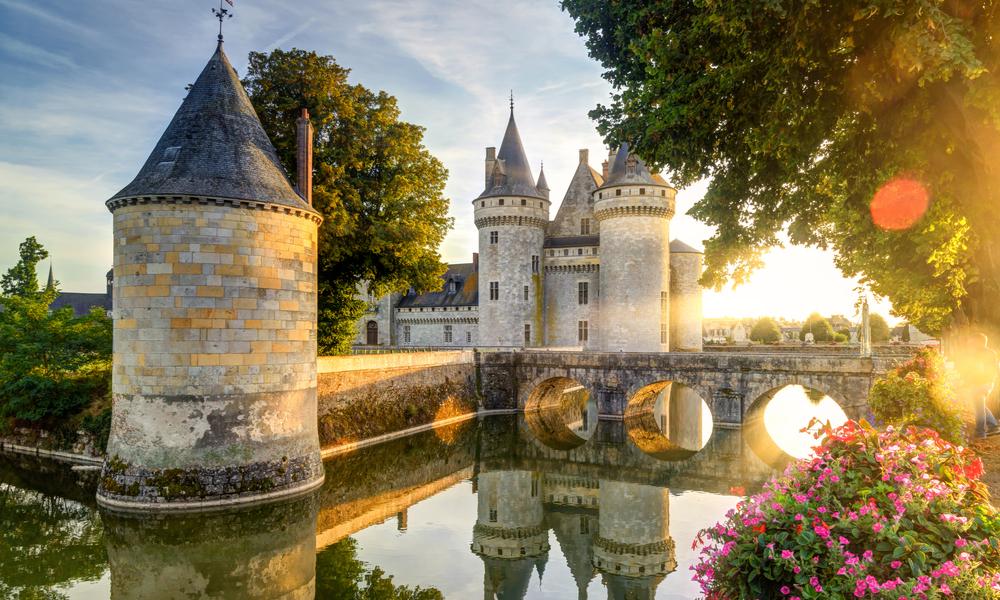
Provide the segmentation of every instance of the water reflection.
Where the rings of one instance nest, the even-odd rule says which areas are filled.
[[[531,392],[525,406],[526,421],[539,440],[555,449],[566,450],[581,446],[592,437],[598,418],[596,401],[585,387],[573,379],[562,377],[557,377],[542,382]]]
[[[316,560],[316,501],[311,497],[237,511],[220,513],[159,515],[154,517],[105,513],[103,518],[107,532],[106,543],[111,572],[111,598],[116,600],[137,599],[163,600],[177,598],[226,599],[248,598],[309,599],[315,598]]]
[[[811,430],[804,431],[814,419],[822,423],[828,422],[833,426],[838,426],[847,421],[847,416],[836,401],[822,392],[799,385],[789,385],[769,392],[756,400],[750,408],[744,427],[748,444],[761,459],[775,467],[781,467],[793,458],[804,458],[810,455],[817,442]]]
[[[51,593],[54,582],[66,581],[69,597],[82,590],[82,581],[103,577],[111,587],[97,598],[371,598],[429,600],[444,598],[638,598],[691,597],[696,593],[688,569],[696,557],[689,547],[695,531],[714,522],[737,501],[733,488],[751,490],[772,472],[746,445],[741,429],[717,428],[703,449],[683,460],[663,460],[640,449],[624,421],[587,420],[588,441],[564,450],[541,442],[527,416],[505,416],[473,421],[379,445],[326,461],[326,484],[309,498],[233,512],[145,517],[97,513],[89,507],[64,519],[63,533],[47,529],[35,534],[7,527],[4,549],[37,546],[50,539],[56,553],[61,537],[72,534],[86,552],[72,555],[79,572],[66,571],[58,580],[24,579],[0,561],[0,581],[10,590],[31,584]],[[25,498],[38,493],[27,480],[6,483],[15,504],[35,507],[15,517],[22,523],[46,523],[44,505]],[[66,493],[90,496],[78,486]]]
[[[713,427],[711,412],[707,404],[695,390],[682,384],[671,382],[658,382],[642,388],[635,394],[628,406],[625,415],[626,429],[633,442],[646,453],[662,460],[682,460],[688,458],[706,446],[711,438]]]

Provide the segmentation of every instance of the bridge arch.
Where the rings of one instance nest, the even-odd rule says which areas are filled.
[[[843,396],[836,392],[832,393],[820,387],[801,383],[788,382],[773,386],[751,399],[744,420],[744,438],[749,446],[763,461],[778,467],[793,458],[804,458],[815,443],[810,434],[801,432],[814,417],[831,421],[835,426],[847,420],[848,416]],[[764,417],[773,401],[781,402],[781,424],[772,419],[769,424]]]
[[[713,430],[713,420],[711,410],[705,398],[693,387],[677,381],[662,380],[644,385],[627,398],[624,415],[625,428],[633,443],[646,454],[661,460],[683,460],[698,452],[707,444]]]
[[[531,431],[542,444],[557,450],[571,450],[586,443],[593,434],[597,423],[597,410],[595,398],[588,388],[573,378],[565,376],[546,377],[531,388],[523,404],[526,423]]]

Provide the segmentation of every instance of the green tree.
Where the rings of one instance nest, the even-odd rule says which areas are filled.
[[[1000,44],[997,2],[945,2],[941,0],[846,0],[839,2],[807,2],[798,0],[707,2],[563,0],[590,52],[606,68],[605,76],[616,89],[612,102],[590,112],[608,142],[632,141],[652,167],[669,166],[675,183],[684,186],[710,176],[708,191],[689,213],[717,229],[706,243],[706,284],[718,287],[729,279],[742,283],[759,263],[762,250],[781,244],[783,229],[792,243],[834,249],[838,267],[892,302],[896,312],[932,335],[967,321],[987,331],[1000,329],[1000,217],[995,155],[1000,154]],[[891,195],[919,215],[921,189],[930,196],[929,209],[911,226],[890,231],[876,225],[868,212],[877,190],[899,178],[914,182],[915,196]]]
[[[52,312],[48,308],[59,292],[56,286],[39,290],[34,274],[37,262],[48,254],[32,237],[21,245],[21,260],[3,276],[3,293],[0,297],[0,417],[9,417],[51,426],[64,425],[65,418],[77,414],[95,400],[106,396],[109,388],[112,346],[112,323],[102,309],[95,309],[90,314],[77,318],[69,306]]]
[[[756,322],[752,328],[750,334],[750,340],[762,343],[778,343],[782,338],[781,330],[777,323],[771,317],[763,317]]]
[[[297,49],[286,51],[277,49],[267,53],[251,52],[244,86],[288,173],[295,173],[295,122],[305,106],[315,129],[313,203],[325,220],[319,232],[319,352],[345,352],[355,336],[355,323],[364,313],[366,306],[358,291],[378,296],[412,287],[419,292],[440,289],[444,268],[437,249],[453,221],[447,216],[448,200],[443,195],[448,170],[422,145],[423,127],[401,121],[396,99],[383,91],[376,92],[348,82],[349,70],[339,66],[332,57]]]
[[[316,597],[333,600],[443,600],[443,594],[435,588],[428,588],[397,586],[392,581],[392,576],[386,576],[384,570],[377,566],[368,569],[364,563],[357,558],[357,543],[355,539],[348,537],[328,547],[317,554],[316,561]]]
[[[836,334],[828,320],[817,313],[811,313],[800,330],[800,340],[806,340],[806,334],[812,332],[814,342],[824,342],[835,341]]]
[[[890,327],[884,318],[878,314],[871,314],[869,320],[871,335],[871,341],[874,343],[882,343],[888,341],[890,337]]]

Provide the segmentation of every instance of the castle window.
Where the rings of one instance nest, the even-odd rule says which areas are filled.
[[[524,287],[523,285],[523,299],[526,303],[529,299],[529,286],[525,285]]]
[[[582,218],[580,224],[580,231],[581,235],[590,235],[590,218]]]
[[[485,201],[481,201],[481,208],[484,208],[486,204],[486,202]]]
[[[490,231],[489,235],[490,245],[494,245],[498,243],[498,232],[496,231]]]
[[[543,202],[539,202],[539,208],[544,208],[544,206]]]
[[[582,282],[578,282],[578,304],[583,305],[587,305],[589,302],[589,283],[584,281]]]
[[[532,263],[532,273],[538,273],[540,269],[540,257],[537,255],[532,255],[531,259]]]
[[[531,486],[530,493],[531,497],[537,497],[539,493],[539,477],[538,473],[532,473]]]
[[[492,522],[497,522],[497,509],[495,508],[490,508],[489,511],[489,521]]]
[[[448,287],[448,291],[451,295],[452,294],[456,293],[458,289],[458,285],[456,281],[454,280],[449,280]]]
[[[524,345],[528,347],[531,343],[531,325],[526,323],[524,326]]]
[[[495,301],[499,299],[499,282],[490,282],[489,287],[489,298],[491,301]]]
[[[586,516],[582,515],[580,517],[580,534],[589,534],[590,532],[589,520]]]
[[[521,204],[522,206],[526,206],[526,199],[521,198]]]
[[[452,325],[444,325],[444,343],[453,343],[453,334]]]
[[[471,345],[472,340],[472,336],[471,331],[467,331],[466,334],[466,343],[470,343]]]
[[[583,342],[588,341],[588,321],[578,321],[578,341]]]
[[[411,325],[404,325],[403,330],[403,339],[404,343],[411,343]]]
[[[503,206],[504,204],[504,200],[502,197],[500,200],[499,198],[498,204],[499,206]]]
[[[603,192],[599,192],[599,199],[603,199]]]
[[[584,253],[584,252],[583,248],[578,248],[577,251],[578,255],[583,255]]]
[[[616,189],[616,196],[621,196],[621,189]]]
[[[665,198],[665,190],[661,190],[661,196],[664,196]]]
[[[568,249],[564,249],[563,252],[563,256],[567,256],[569,255],[569,251]]]
[[[645,195],[646,191],[645,192],[645,188],[640,188],[639,190],[639,194],[641,195]]]

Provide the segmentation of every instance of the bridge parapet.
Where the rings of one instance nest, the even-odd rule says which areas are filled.
[[[800,385],[825,393],[835,400],[852,419],[868,414],[867,396],[872,382],[905,357],[884,357],[868,358],[811,352],[798,354],[785,353],[715,352],[691,353],[614,353],[571,351],[530,351],[508,350],[483,352],[478,355],[484,403],[487,408],[524,409],[531,391],[551,378],[564,377],[577,381],[596,397],[599,413],[604,417],[621,417],[638,390],[653,383],[668,381],[683,384],[697,391],[712,411],[716,423],[740,425],[756,401],[770,392],[788,385]]]

